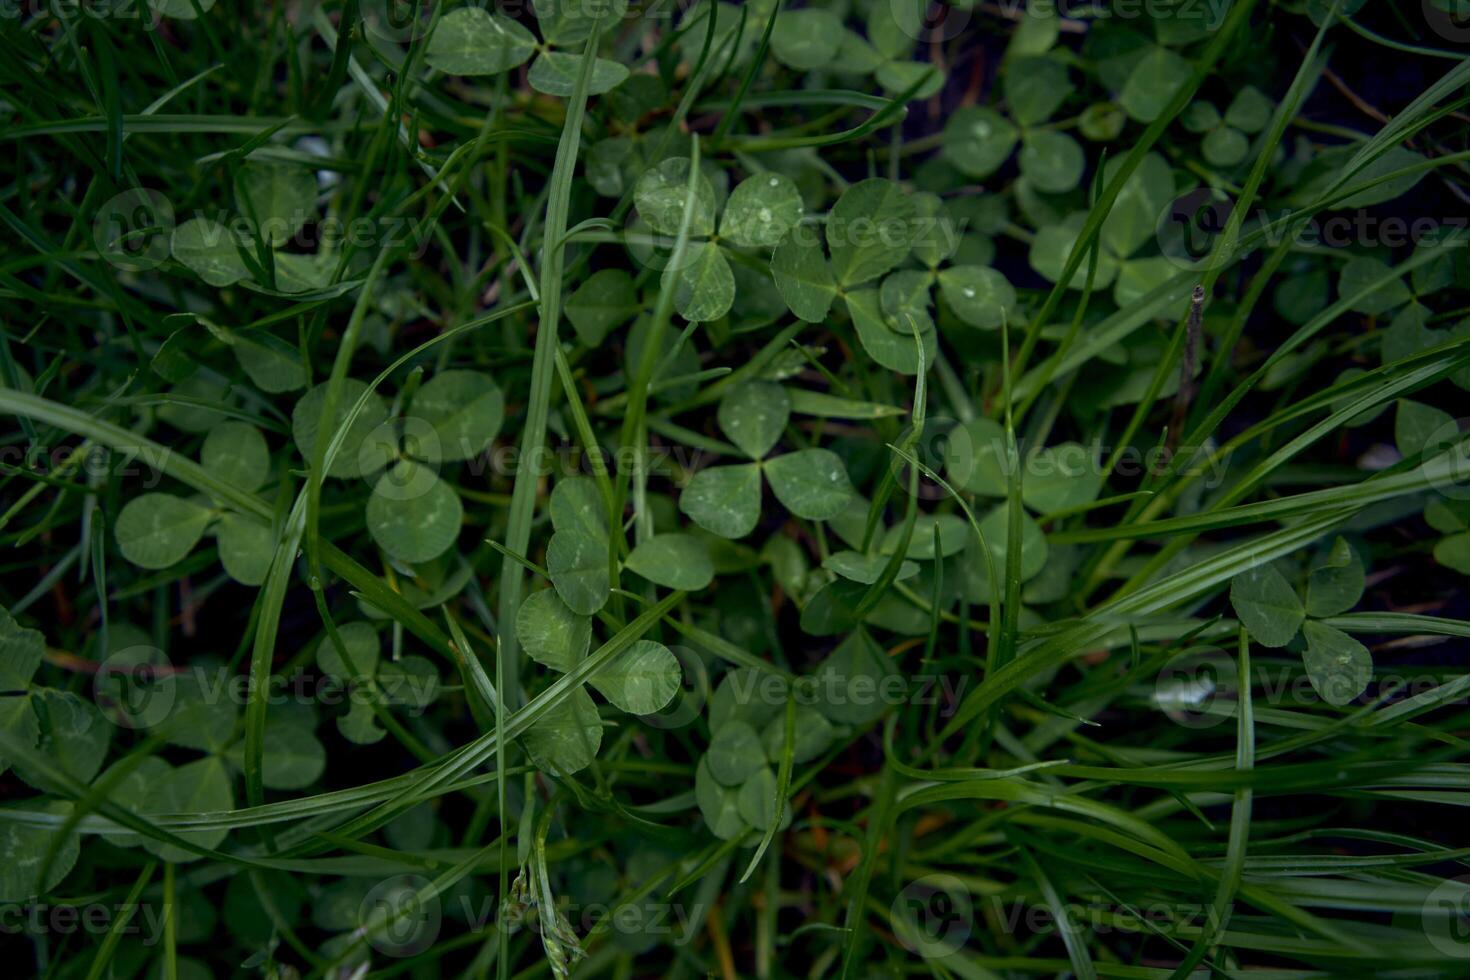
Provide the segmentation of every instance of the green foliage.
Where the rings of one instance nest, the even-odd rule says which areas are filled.
[[[1304,610],[1301,602],[1284,576],[1272,565],[1261,565],[1235,577],[1231,585],[1231,603],[1242,623],[1256,641],[1270,647],[1283,647],[1295,637],[1304,619]]]
[[[0,586],[0,884],[17,963],[54,977],[664,976],[1459,975],[1465,957],[1454,807],[1462,806],[1470,524],[1463,403],[1470,381],[1470,248],[1453,220],[1467,191],[1462,3],[1151,3],[1132,11],[955,2],[390,4],[375,0],[271,7],[150,0],[141,19],[30,5],[7,20],[0,302],[0,534],[10,554]],[[43,911],[109,912],[102,929],[65,930]]]

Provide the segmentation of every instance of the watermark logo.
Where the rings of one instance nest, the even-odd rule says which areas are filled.
[[[93,224],[93,239],[99,254],[111,264],[127,271],[147,271],[158,267],[169,257],[172,232],[175,225],[174,210],[169,200],[160,192],[145,188],[135,188],[111,197],[99,210]]]
[[[660,712],[638,716],[640,720],[651,727],[668,730],[683,727],[701,716],[709,695],[710,682],[707,669],[701,657],[690,648],[676,645],[669,648],[681,667],[681,685],[673,699]]]
[[[142,30],[153,31],[164,17],[191,21],[197,17],[192,0],[0,0],[0,20],[15,20],[28,17],[32,22],[54,21],[73,24],[84,19],[93,21],[122,20],[138,22]],[[199,7],[206,13],[215,5],[216,0],[199,0]]]
[[[98,667],[93,680],[94,700],[108,720],[120,727],[138,730],[149,729],[163,722],[172,711],[177,695],[177,680],[174,668],[162,650],[149,645],[137,645],[118,650],[107,657]]]
[[[930,472],[943,475],[956,491],[967,489],[978,463],[980,454],[993,454],[999,449],[998,466],[1004,462],[1004,447],[982,443],[978,447],[969,429],[954,419],[943,417],[928,418],[916,435],[911,424],[894,444],[901,447],[910,442],[907,453]],[[906,471],[912,464],[904,456],[889,452],[889,466],[895,485],[906,493],[912,491],[920,500],[942,500],[949,496],[948,492],[921,469],[917,480],[912,485]]]
[[[1430,29],[1443,39],[1458,44],[1470,44],[1470,0],[1420,0],[1424,18]]]
[[[1112,475],[1127,480],[1154,474],[1174,459],[1179,472],[1211,490],[1223,485],[1228,475],[1229,454],[1217,453],[1214,443],[1179,446],[1171,452],[1166,446],[1121,446],[1067,442],[1039,448],[1018,438],[1016,463],[1023,486],[1084,480],[1100,484]],[[908,493],[910,489],[908,470],[912,458],[932,473],[940,476],[957,491],[970,490],[998,498],[1005,495],[1011,472],[1005,432],[999,425],[983,419],[964,424],[947,417],[928,417],[916,439],[911,425],[894,444],[900,447],[912,439],[905,455],[890,452],[888,464],[896,486]],[[921,470],[915,492],[921,500],[942,500],[950,493]]]
[[[706,236],[692,232],[688,235],[685,247],[682,252],[677,250],[678,235],[658,231],[634,209],[628,216],[621,234],[622,241],[629,256],[635,263],[647,269],[660,273],[681,272],[690,268],[703,254],[702,246],[707,244]]]
[[[383,955],[398,958],[415,956],[429,949],[438,937],[442,923],[441,903],[428,878],[418,874],[404,874],[387,879],[374,886],[364,897],[359,907],[357,935],[365,939],[368,945]]]
[[[890,0],[889,5],[891,18],[902,33],[913,40],[933,43],[951,40],[959,36],[969,26],[974,15],[973,9],[968,5],[964,7],[932,0]]]
[[[100,257],[126,271],[147,271],[159,267],[174,254],[175,229],[179,227],[185,265],[193,255],[209,257],[253,249],[256,240],[270,243],[277,252],[301,258],[339,253],[349,247],[361,249],[388,248],[400,250],[407,258],[422,258],[433,244],[432,225],[407,215],[360,216],[347,221],[335,215],[319,215],[314,208],[264,215],[254,221],[222,209],[179,214],[165,195],[149,188],[134,188],[115,195],[101,206],[93,222],[93,240]]]
[[[121,903],[113,904],[98,902],[79,904],[67,902],[51,903],[0,902],[0,935],[17,935],[23,933],[33,936],[45,935],[63,937],[86,934],[94,938],[113,935],[131,938],[150,948],[158,946],[163,941],[169,908],[151,903]]]
[[[435,427],[425,419],[415,416],[403,416],[383,422],[363,442],[358,451],[359,472],[371,475],[375,494],[389,500],[400,502],[415,500],[430,492],[439,482],[437,461],[443,458],[441,439]],[[396,466],[399,460],[410,460],[416,465]]]
[[[1181,270],[1198,270],[1203,267],[1228,224],[1235,207],[1233,198],[1221,191],[1207,188],[1198,188],[1174,199],[1160,214],[1156,229],[1158,243],[1163,256]]]
[[[395,43],[403,43],[418,40],[427,34],[430,25],[433,5],[426,0],[360,0],[359,9],[365,31],[380,40]]]
[[[999,895],[986,896],[986,920],[1008,936],[1032,936],[1045,933],[1054,934],[1062,923],[1084,927],[1092,936],[1129,935],[1148,932],[1157,934],[1162,928],[1185,928],[1201,930],[1218,928],[1222,920],[1216,908],[1198,903],[1155,901],[1121,907],[1109,902],[1065,902],[1056,910],[1047,905],[1008,902]]]
[[[1460,501],[1470,500],[1470,431],[1470,419],[1452,419],[1437,427],[1424,442],[1423,454],[1424,460],[1420,468],[1430,486],[1444,498]]]
[[[1171,720],[1185,727],[1197,729],[1212,728],[1234,717],[1238,709],[1238,680],[1237,667],[1233,658],[1218,648],[1200,647],[1183,652],[1172,659],[1160,672],[1155,685],[1154,702]]]
[[[114,476],[134,480],[144,489],[154,489],[161,483],[173,450],[160,446],[105,447],[94,445],[47,444],[38,443],[29,445],[11,444],[0,448],[0,464],[27,470],[34,474],[59,477],[78,471],[89,479],[105,480]]]
[[[969,680],[966,676],[928,673],[903,674],[893,673],[877,676],[867,673],[851,673],[835,669],[822,669],[816,673],[801,675],[790,681],[780,675],[758,671],[739,671],[728,675],[731,694],[736,705],[784,706],[789,699],[802,707],[817,708],[839,706],[869,708],[877,706],[894,707],[908,704],[926,707],[938,707],[940,717],[950,717],[963,699]]]
[[[624,936],[655,937],[679,947],[687,946],[697,936],[697,929],[705,914],[705,906],[699,902],[687,907],[683,903],[635,902],[610,906],[603,903],[579,904],[558,900],[558,908],[565,921],[579,926],[584,936],[603,928]]]
[[[93,681],[93,699],[106,718],[120,727],[142,730],[173,722],[189,724],[194,708],[231,705],[241,709],[250,703],[256,684],[248,674],[233,673],[226,668],[195,665],[172,666],[162,652],[151,646],[136,646],[117,651],[98,666]],[[272,674],[264,686],[262,697],[269,706],[292,704],[328,707],[378,703],[401,709],[411,717],[420,717],[436,702],[441,692],[439,674],[384,670],[371,682],[303,671],[290,675]]]
[[[947,957],[961,949],[969,939],[974,927],[974,907],[969,891],[957,877],[943,873],[932,873],[909,883],[897,896],[891,906],[891,920],[896,937],[909,950],[926,959]]]
[[[1461,216],[1420,216],[1412,218],[1378,214],[1366,207],[1302,218],[1285,209],[1274,213],[1258,208],[1243,216],[1230,248],[1239,249],[1246,243],[1273,248],[1288,242],[1296,248],[1306,250],[1361,248],[1400,249],[1413,246],[1459,248],[1467,243],[1465,232],[1470,220]],[[1156,225],[1156,240],[1163,256],[1180,270],[1199,271],[1205,267],[1231,221],[1238,203],[1222,190],[1201,187],[1178,196],[1160,211]]]
[[[650,477],[669,480],[682,488],[691,475],[704,465],[705,452],[678,444],[618,447],[611,450],[599,447],[595,450],[601,463],[594,463],[590,454],[579,444],[568,443],[522,448],[514,444],[501,443],[464,461],[465,472],[473,479],[485,480],[495,477],[512,477],[526,469],[546,478],[595,474],[599,466],[610,472],[628,472],[637,462]]]
[[[1422,909],[1422,924],[1426,937],[1435,950],[1447,956],[1470,960],[1470,874],[1441,881],[1427,896]]]

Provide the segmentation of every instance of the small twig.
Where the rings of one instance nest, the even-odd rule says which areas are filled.
[[[1178,444],[1187,413],[1197,388],[1194,379],[1197,362],[1198,341],[1202,330],[1202,320],[1205,292],[1203,284],[1197,284],[1193,290],[1187,322],[1184,349],[1180,366],[1180,378],[1167,438],[1165,458],[1171,458]]]
[[[1323,69],[1323,77],[1335,88],[1348,99],[1350,103],[1372,119],[1386,125],[1391,121],[1392,117],[1382,111],[1352,90],[1340,76],[1330,69]],[[1470,122],[1470,118],[1459,112],[1450,112],[1449,117],[1462,121]],[[1406,145],[1412,146],[1412,141],[1405,140]]]
[[[1330,69],[1324,68],[1322,73],[1324,78],[1357,108],[1364,114],[1378,122],[1385,124],[1391,122],[1390,117],[1353,91],[1342,78]]]
[[[1025,4],[1008,3],[1006,4],[981,4],[980,9],[987,13],[1009,20],[1018,21],[1026,15]],[[1089,30],[1089,23],[1085,20],[1063,17],[1058,17],[1059,30],[1064,33],[1086,34]]]
[[[948,70],[945,65],[944,40],[939,30],[935,29],[930,32],[930,60],[943,76]],[[941,99],[942,88],[928,99],[928,108],[931,121],[938,121],[942,124],[943,117]],[[945,7],[946,17],[952,12],[950,8]]]

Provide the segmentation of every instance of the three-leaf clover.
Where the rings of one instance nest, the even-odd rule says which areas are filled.
[[[784,801],[778,818],[775,803],[778,770],[789,750],[793,764],[814,760],[851,726],[867,725],[881,718],[890,706],[882,694],[895,670],[886,655],[865,630],[858,628],[833,650],[810,675],[790,680],[746,667],[727,673],[711,700],[709,715],[711,741],[696,770],[695,800],[710,831],[726,841],[742,835],[750,828],[762,831],[784,828],[791,820],[790,805]],[[785,710],[788,699],[796,700],[792,739],[786,737]]]
[[[606,505],[595,482],[587,477],[570,477],[557,483],[551,494],[550,510],[553,532],[546,549],[546,565],[556,592],[564,603],[578,616],[591,616],[603,608],[611,592],[611,577],[609,565],[609,535]]]
[[[1093,288],[1113,286],[1114,300],[1122,306],[1145,294],[1177,274],[1180,268],[1166,255],[1146,254],[1145,246],[1158,240],[1160,219],[1175,197],[1174,175],[1166,160],[1157,153],[1148,153],[1126,181],[1102,228]],[[1053,284],[1059,281],[1087,216],[1081,211],[1039,228],[1029,253],[1030,266]],[[1068,288],[1083,289],[1087,280],[1087,263],[1082,264],[1067,283]],[[1108,161],[1102,177],[1109,181],[1124,161],[1120,158]]]
[[[218,506],[201,497],[184,497],[157,491],[142,494],[128,501],[115,521],[114,536],[125,559],[145,569],[166,569],[184,560],[209,530],[213,529],[221,562],[230,576],[244,585],[259,585],[264,581],[275,549],[275,535],[271,528],[257,518]],[[260,430],[244,421],[226,420],[211,427],[201,449],[201,466],[220,481],[247,492],[259,489],[271,477],[269,446]]]
[[[0,773],[14,765],[16,775],[41,791],[56,789],[51,770],[63,770],[80,783],[89,783],[101,767],[113,731],[94,702],[71,692],[53,689],[36,683],[35,675],[45,657],[46,641],[40,631],[22,627],[5,608],[0,608],[0,730],[10,739],[46,757],[48,765],[41,766],[0,756]],[[9,861],[0,870],[0,894],[11,899],[26,898],[48,889],[68,873],[77,856],[76,839],[73,835],[62,842],[46,882],[39,881],[39,862]],[[42,853],[53,843],[54,833],[37,830],[20,834],[0,828],[0,847],[22,842],[35,850],[10,854]]]
[[[1337,538],[1326,554],[1319,557],[1310,570],[1305,603],[1274,564],[1259,564],[1233,578],[1229,597],[1238,618],[1252,638],[1266,647],[1283,648],[1301,633],[1305,640],[1303,662],[1313,687],[1324,700],[1335,706],[1347,705],[1363,693],[1372,677],[1372,658],[1366,647],[1343,631],[1318,620],[1348,612],[1361,598],[1365,585],[1365,571],[1359,556],[1343,538]]]
[[[292,430],[298,449],[308,461],[312,460],[321,431],[334,432],[352,418],[338,451],[328,465],[326,475],[343,479],[361,478],[372,481],[373,489],[366,506],[367,527],[375,542],[396,560],[412,563],[428,562],[450,549],[457,539],[464,513],[457,492],[436,472],[439,464],[470,459],[484,451],[498,434],[504,413],[503,394],[490,376],[474,371],[452,369],[439,372],[412,396],[409,415],[389,420],[387,404],[362,381],[344,378],[330,425],[322,425],[327,382],[310,389],[297,403],[292,414]]]
[[[819,323],[825,320],[835,298],[843,298],[862,347],[882,366],[901,373],[914,374],[929,367],[937,349],[936,331],[927,316],[885,314],[878,289],[868,284],[896,268],[906,259],[917,237],[918,211],[915,201],[894,182],[873,177],[850,186],[829,212],[824,235],[830,258],[823,252],[822,243],[808,225],[799,225],[775,248],[770,267],[777,287],[792,313],[804,321]],[[900,300],[907,290],[896,290]]]
[[[561,480],[553,490],[549,508],[554,531],[546,550],[547,569],[557,594],[577,615],[590,616],[601,610],[610,595],[612,583],[608,562],[610,541],[606,518],[606,506],[595,481],[585,477],[571,477]],[[715,571],[705,543],[693,535],[671,532],[656,534],[635,546],[623,567],[656,584],[673,589],[698,591],[711,583]]]
[[[974,261],[944,264],[959,257],[961,227],[950,216],[942,199],[931,193],[913,194],[915,232],[911,255],[924,266],[923,270],[899,269],[885,276],[878,292],[883,321],[900,334],[911,339],[915,325],[923,336],[933,330],[933,288],[936,284],[948,308],[962,324],[987,330],[999,328],[1016,307],[1016,290],[1000,271]],[[992,245],[980,259],[981,263],[990,261],[994,253]]]
[[[376,629],[368,622],[350,622],[336,628],[341,647],[328,635],[324,635],[317,645],[315,657],[319,671],[345,687],[349,696],[349,711],[335,720],[339,731],[348,740],[358,744],[375,744],[388,733],[377,721],[374,705],[403,705],[414,711],[427,706],[437,695],[439,683],[438,673],[432,662],[420,656],[410,655],[387,661],[380,658],[381,641]]]
[[[652,714],[664,708],[677,694],[682,676],[678,661],[664,645],[648,640],[637,640],[591,676],[588,682],[615,706],[631,714]],[[600,745],[602,722],[596,706],[583,686],[578,685],[567,698],[557,702],[533,723],[524,736],[525,747],[538,767],[549,773],[568,776],[591,763]],[[554,588],[529,594],[516,613],[515,634],[529,657],[559,673],[570,672],[588,655],[592,636],[591,620],[568,605]]]
[[[424,58],[430,67],[448,74],[478,76],[502,74],[526,62],[533,54],[537,55],[526,77],[531,86],[542,93],[563,98],[573,95],[581,58],[579,54],[557,49],[591,43],[594,27],[604,31],[623,17],[627,9],[626,0],[609,0],[601,4],[601,22],[598,26],[598,10],[586,2],[571,3],[566,0],[533,0],[532,6],[545,42],[539,42],[531,31],[508,16],[478,7],[460,7],[443,15],[428,42]],[[604,95],[630,77],[627,66],[597,56],[592,69],[589,95]]]
[[[312,255],[282,250],[315,214],[318,189],[315,172],[300,166],[271,160],[249,159],[235,173],[234,198],[243,226],[204,216],[194,217],[174,227],[170,241],[171,256],[210,285],[222,288],[241,282],[256,289],[286,294],[306,292],[327,286],[334,250],[324,249]]]
[[[1101,464],[1094,450],[1071,440],[1050,446],[1028,450],[1020,461],[1021,495],[1025,507],[1040,516],[1088,504],[1096,498],[1102,487]],[[953,485],[985,497],[1002,498],[1008,494],[1005,429],[996,421],[982,417],[955,427],[944,440],[945,473]]]
[[[1186,128],[1203,136],[1201,150],[1205,159],[1211,166],[1229,168],[1241,163],[1250,152],[1250,136],[1263,130],[1270,121],[1274,108],[1273,104],[1259,89],[1248,85],[1237,93],[1223,116],[1211,102],[1202,99],[1191,103],[1182,120]]]
[[[240,749],[235,739],[238,708],[232,697],[224,696],[230,677],[223,665],[206,656],[192,659],[186,670],[171,669],[147,633],[128,623],[116,623],[109,629],[107,646],[92,653],[103,657],[94,690],[110,721],[153,730],[169,744],[203,754],[177,764],[154,754],[137,763],[117,762],[118,772],[108,771],[98,777],[116,786],[110,801],[140,815],[229,810],[235,805],[234,783],[240,768]],[[270,731],[263,775],[264,785],[279,789],[300,789],[317,780],[325,768],[326,750],[312,732],[315,717],[309,708],[294,708],[277,715],[282,724]],[[105,835],[112,844],[123,847],[139,846],[165,860],[180,863],[199,859],[197,852],[134,833],[118,831]],[[87,736],[69,724],[66,738],[77,758],[96,756],[89,769],[94,774],[104,758],[106,729],[101,720],[102,744],[89,743]],[[177,835],[198,847],[214,848],[226,838],[228,828],[211,828]]]
[[[1460,437],[1459,426],[1449,413],[1435,407],[1408,399],[1401,399],[1398,403],[1394,431],[1396,447],[1405,459],[1433,457]],[[1435,544],[1433,555],[1439,564],[1470,576],[1470,502],[1456,495],[1437,496],[1426,504],[1423,513],[1426,523],[1434,530],[1446,535]]]
[[[1056,54],[1031,54],[1008,57],[1003,78],[1010,119],[987,107],[967,106],[956,111],[944,126],[942,152],[945,158],[966,175],[979,180],[992,176],[1009,160],[1018,143],[1021,148],[1018,163],[1023,181],[1033,190],[1046,194],[1063,194],[1078,188],[1084,175],[1087,155],[1073,136],[1046,125],[1073,91],[1066,63]]]
[[[771,42],[771,52],[778,61],[799,72],[825,68],[847,74],[871,75],[885,91],[897,95],[917,86],[910,98],[927,99],[944,88],[945,72],[932,63],[911,60],[919,39],[927,29],[915,15],[921,8],[915,4],[877,3],[871,5],[864,25],[866,36],[844,27],[838,14],[821,8],[808,7],[784,11],[778,16]]]
[[[695,178],[687,245],[677,268],[671,266],[663,273],[674,281],[676,310],[688,321],[707,321],[722,318],[730,309],[736,294],[735,278],[725,251],[729,248],[773,249],[803,218],[804,206],[796,185],[786,176],[768,171],[750,176],[731,192],[717,224],[717,202],[713,186],[702,172]],[[676,156],[645,172],[633,190],[639,218],[629,230],[628,243],[635,256],[647,261],[662,257],[647,245],[645,228],[656,234],[655,245],[667,245],[679,234],[689,196],[691,160]]]
[[[854,493],[842,459],[828,449],[808,448],[769,459],[765,458],[781,437],[791,412],[790,397],[782,385],[760,380],[735,386],[722,398],[716,415],[721,428],[734,445],[754,462],[710,467],[695,473],[680,497],[680,509],[704,529],[725,538],[741,538],[753,531],[760,517],[762,473],[778,499],[793,515],[810,520],[828,520],[845,510]]]

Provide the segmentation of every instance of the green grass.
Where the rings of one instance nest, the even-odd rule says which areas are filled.
[[[160,0],[148,5],[0,11],[0,226],[0,796],[0,930],[17,971],[42,977],[1023,977],[1470,976],[1466,720],[1470,498],[1460,406],[1470,385],[1470,254],[1459,216],[1470,196],[1470,67],[1451,1],[1158,4],[1135,16],[978,4],[857,3],[422,5],[419,19],[394,20],[378,0],[299,6]]]

